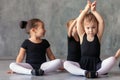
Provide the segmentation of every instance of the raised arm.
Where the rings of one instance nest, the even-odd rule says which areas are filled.
[[[100,14],[96,11],[96,1],[94,1],[91,5],[91,11],[98,21],[98,33],[97,34],[100,41],[101,41],[102,35],[103,35],[104,27],[104,21]]]
[[[91,6],[91,4],[90,0],[87,1],[87,5],[86,5],[84,10],[82,10],[82,11],[78,18],[77,19],[77,30],[80,40],[80,44],[82,40],[82,35],[85,33],[83,25],[83,21],[84,17],[88,12]]]
[[[68,31],[68,35],[70,38],[72,34],[72,30],[74,26],[75,26],[77,21],[75,20],[77,19],[73,20],[72,24],[68,25],[70,24],[67,25]]]

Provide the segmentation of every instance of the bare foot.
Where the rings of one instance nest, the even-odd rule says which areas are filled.
[[[66,70],[62,67],[58,69],[61,71],[63,71]]]
[[[16,72],[11,71],[13,70],[8,70],[7,73],[10,74],[14,74]]]

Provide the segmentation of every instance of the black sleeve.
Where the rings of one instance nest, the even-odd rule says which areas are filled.
[[[44,40],[46,49],[47,48],[51,47],[50,46],[49,42],[45,39]]]
[[[27,42],[29,41],[25,40],[22,44],[21,47],[25,49],[27,49]]]

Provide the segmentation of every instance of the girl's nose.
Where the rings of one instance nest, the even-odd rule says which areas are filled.
[[[89,29],[90,32],[92,32],[92,29]]]

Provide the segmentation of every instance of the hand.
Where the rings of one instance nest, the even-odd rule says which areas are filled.
[[[80,13],[83,11],[81,8]]]
[[[91,12],[96,11],[96,1],[94,1],[91,5]]]
[[[91,8],[91,4],[90,0],[87,0],[87,5],[86,5],[84,10],[87,11]]]
[[[16,73],[11,70],[8,70],[7,73],[9,74],[11,74]]]

